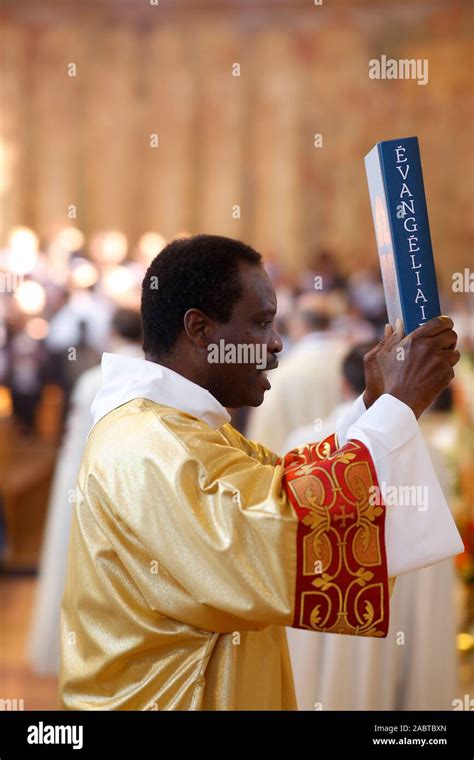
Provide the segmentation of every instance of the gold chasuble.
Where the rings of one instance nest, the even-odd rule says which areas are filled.
[[[339,448],[335,437],[291,451],[282,460],[264,447],[246,439],[228,423],[214,428],[195,415],[138,397],[105,414],[90,432],[78,479],[61,624],[62,654],[60,688],[60,708],[76,710],[297,710],[284,626],[324,632],[374,637],[387,636],[389,617],[389,586],[384,539],[385,507],[370,504],[370,488],[378,483],[368,448],[356,439]]]

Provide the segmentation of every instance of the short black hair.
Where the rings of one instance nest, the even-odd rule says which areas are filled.
[[[210,317],[224,323],[230,320],[234,305],[242,297],[242,288],[238,274],[239,262],[244,261],[256,266],[262,266],[262,256],[252,248],[238,240],[216,235],[201,234],[195,236],[173,240],[155,258],[149,266],[142,284],[141,313],[143,328],[143,349],[145,353],[157,358],[168,354],[175,344],[183,327],[183,319],[187,310],[196,307]]]
[[[343,360],[342,367],[342,374],[355,394],[359,395],[364,391],[365,387],[364,360],[364,355],[370,351],[374,347],[375,343],[363,343],[355,346],[347,353]]]

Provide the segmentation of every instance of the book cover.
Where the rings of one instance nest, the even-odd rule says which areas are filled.
[[[431,241],[419,146],[417,137],[378,142],[365,158],[365,163],[377,244],[389,322],[394,326],[397,317],[401,317],[406,334],[441,313]]]

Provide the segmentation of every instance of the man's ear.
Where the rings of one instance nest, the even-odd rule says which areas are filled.
[[[214,321],[198,309],[192,308],[187,311],[184,316],[183,321],[185,331],[188,337],[194,344],[197,348],[207,348],[208,344],[212,341],[212,335],[214,331]]]

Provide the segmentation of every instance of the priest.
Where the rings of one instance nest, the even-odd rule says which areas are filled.
[[[152,262],[143,281],[142,310],[145,360],[104,353],[102,361],[102,384],[92,406],[93,421],[78,477],[61,620],[60,707],[71,710],[293,710],[296,703],[284,626],[357,636],[386,637],[389,624],[389,599],[395,576],[462,552],[463,546],[419,433],[417,419],[452,378],[459,355],[451,319],[436,318],[406,337],[398,324],[366,358],[366,388],[335,432],[324,440],[294,450],[281,457],[233,429],[226,407],[259,406],[270,383],[266,373],[277,366],[282,344],[273,324],[277,306],[274,290],[257,252],[241,242],[218,236],[200,235],[171,242]],[[428,487],[428,509],[411,504],[399,509],[372,498],[386,487],[404,488],[408,485]],[[215,346],[235,346],[238,362],[215,361]]]

